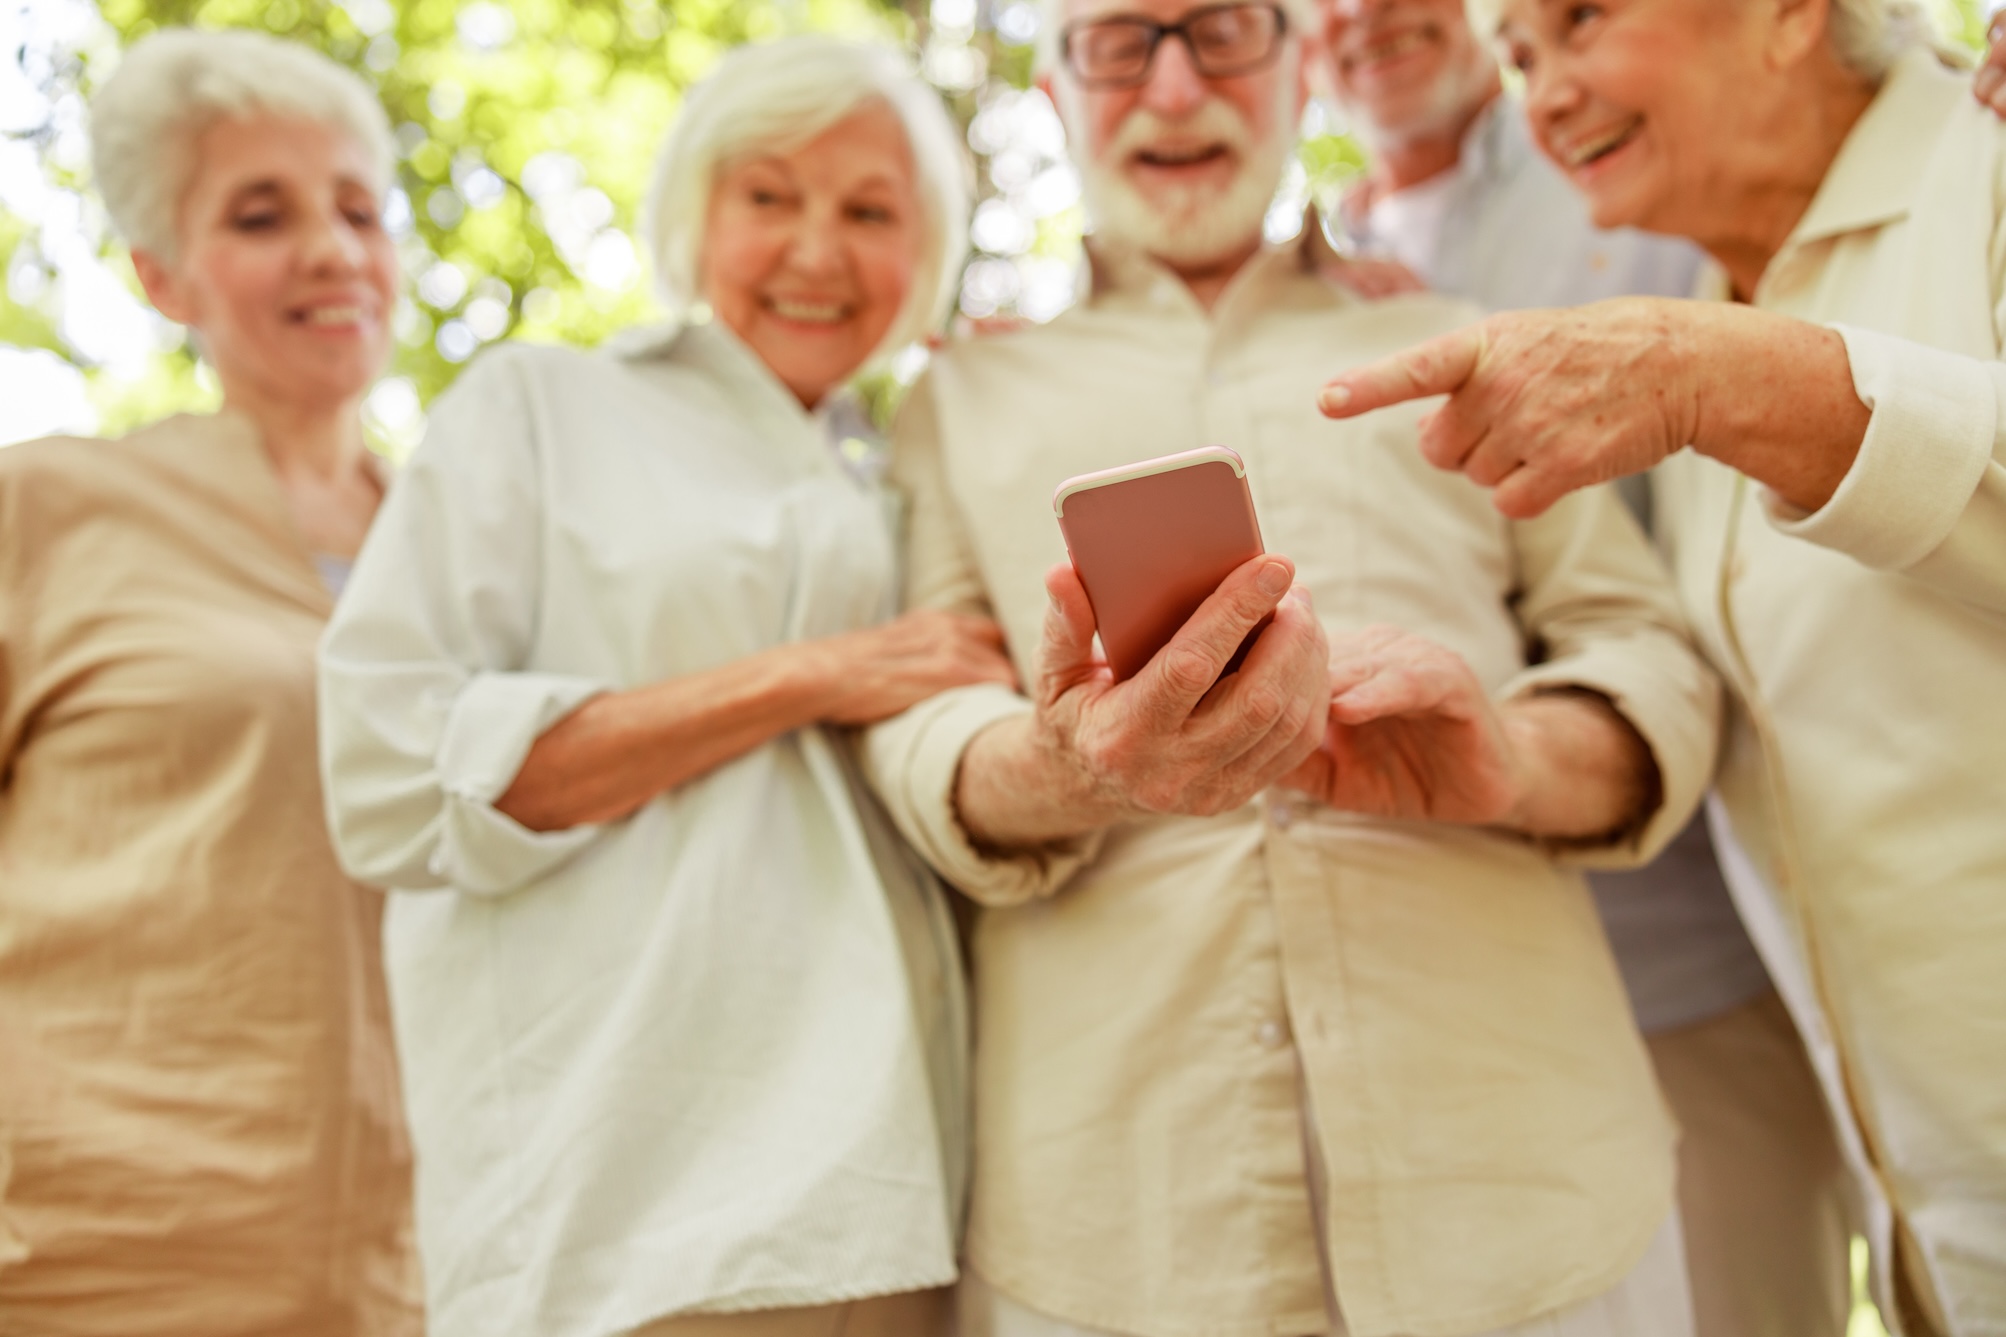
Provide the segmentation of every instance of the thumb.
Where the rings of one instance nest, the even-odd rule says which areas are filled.
[[[1096,671],[1100,663],[1092,651],[1096,624],[1089,598],[1071,563],[1061,562],[1049,568],[1045,580],[1049,600],[1041,647],[1040,672],[1045,682],[1060,692]]]
[[[1402,402],[1457,391],[1475,371],[1485,343],[1481,326],[1471,326],[1436,338],[1331,379],[1319,395],[1319,409],[1329,418],[1349,418]]]

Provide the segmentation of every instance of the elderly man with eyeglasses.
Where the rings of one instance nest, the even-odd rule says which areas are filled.
[[[1648,546],[1611,492],[1580,493],[1535,521],[1503,520],[1476,489],[1421,460],[1409,409],[1337,425],[1318,415],[1314,393],[1330,372],[1472,319],[1472,309],[1433,295],[1369,304],[1321,276],[1330,258],[1314,225],[1286,244],[1263,245],[1263,218],[1286,163],[1303,99],[1303,12],[1283,4],[1059,0],[1045,22],[1041,82],[1062,112],[1092,221],[1084,300],[1050,325],[963,342],[940,353],[903,410],[893,468],[910,495],[909,599],[997,617],[1031,699],[992,686],[953,690],[869,730],[863,748],[873,782],[914,847],[983,907],[974,926],[975,1166],[962,1307],[964,1337],[1289,1337],[1345,1332],[1357,1337],[1690,1337],[1691,1315],[1672,1191],[1673,1134],[1576,864],[1641,862],[1684,826],[1712,767],[1718,686],[1692,651]],[[1092,652],[1093,610],[1065,558],[1048,499],[1064,477],[1214,442],[1241,453],[1271,556],[1236,571],[1148,667],[1119,683]],[[1218,676],[1244,636],[1273,610],[1237,674]]]

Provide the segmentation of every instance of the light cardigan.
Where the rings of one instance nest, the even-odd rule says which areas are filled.
[[[411,1173],[380,961],[381,894],[344,876],[325,832],[314,742],[314,649],[331,605],[252,423],[231,413],[176,417],[115,441],[54,439],[0,449],[0,1333],[119,1337],[416,1337],[424,1328],[411,1226]]]
[[[730,333],[710,325],[641,340],[614,354],[511,345],[486,354],[437,406],[425,442],[392,490],[324,642],[322,678],[328,802],[340,851],[351,867],[392,887],[386,955],[419,1166],[418,1219],[435,1337],[607,1337],[671,1313],[814,1305],[952,1281],[962,1158],[962,995],[946,905],[856,786],[842,739],[815,727],[777,738],[606,824],[536,834],[494,808],[537,735],[588,697],[726,665],[773,646],[868,626],[893,610],[895,564],[883,493],[852,475],[823,429]]]
[[[1857,460],[1828,504],[1807,516],[1721,466],[1687,452],[1664,469],[1659,511],[1689,618],[1733,695],[1719,787],[1740,852],[1726,860],[1742,910],[1800,1023],[1867,1182],[1878,1291],[1887,1298],[1894,1215],[1909,1238],[1906,1261],[1957,1337],[2006,1334],[2006,369],[1998,361],[2006,329],[2006,128],[1972,102],[1966,82],[1920,51],[1902,59],[1851,133],[1809,209],[1756,288],[1756,306],[1840,327],[1871,422]]]

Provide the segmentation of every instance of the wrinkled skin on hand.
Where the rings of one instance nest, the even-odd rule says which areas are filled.
[[[1209,815],[1238,807],[1301,762],[1321,738],[1329,647],[1305,589],[1291,587],[1293,568],[1284,558],[1255,557],[1232,574],[1138,675],[1118,684],[1104,659],[1092,652],[1094,625],[1090,602],[1070,564],[1054,566],[1046,577],[1050,602],[1036,694],[1038,737],[1050,756],[1080,777],[1096,802],[1116,812]],[[1271,613],[1274,620],[1262,631],[1237,673],[1219,676],[1250,630]]]
[[[824,718],[840,725],[864,725],[884,719],[946,689],[985,682],[1015,687],[1016,673],[1004,652],[1003,630],[991,619],[933,609],[919,609],[879,625],[804,645],[802,652],[820,656],[835,693]]]
[[[1988,49],[1974,78],[1973,93],[1980,102],[2002,118],[2006,118],[2006,11],[1993,16],[1987,30]]]
[[[1336,809],[1398,820],[1428,820],[1475,825],[1506,825],[1514,819],[1525,787],[1522,765],[1497,709],[1468,664],[1451,650],[1398,628],[1380,625],[1339,637],[1332,645],[1328,709],[1320,747],[1282,781]]]
[[[1569,491],[1646,470],[1692,441],[1698,426],[1699,402],[1685,333],[1699,304],[1633,297],[1576,308],[1503,312],[1333,379],[1319,400],[1327,416],[1350,417],[1403,401],[1447,394],[1449,400],[1421,421],[1420,453],[1439,468],[1460,472],[1493,491],[1495,508],[1512,519],[1538,516]]]

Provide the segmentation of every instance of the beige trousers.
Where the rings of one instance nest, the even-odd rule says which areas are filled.
[[[1571,1307],[1506,1329],[1470,1337],[1693,1337],[1692,1315],[1682,1254],[1681,1233],[1675,1211],[1656,1234],[1642,1259],[1612,1290]],[[965,1265],[959,1292],[960,1337],[1114,1337],[1106,1333],[1082,1327],[1038,1313],[997,1292]],[[1342,1337],[1345,1331],[1340,1319],[1332,1321],[1331,1337]]]
[[[833,1305],[714,1314],[683,1315],[662,1319],[633,1330],[629,1337],[950,1337],[951,1291],[945,1288],[875,1297]]]
[[[1646,1037],[1660,1083],[1682,1130],[1678,1191],[1699,1337],[1842,1337],[1850,1313],[1849,1227],[1845,1201],[1845,1171],[1817,1080],[1784,1005],[1774,991],[1716,1018]]]

